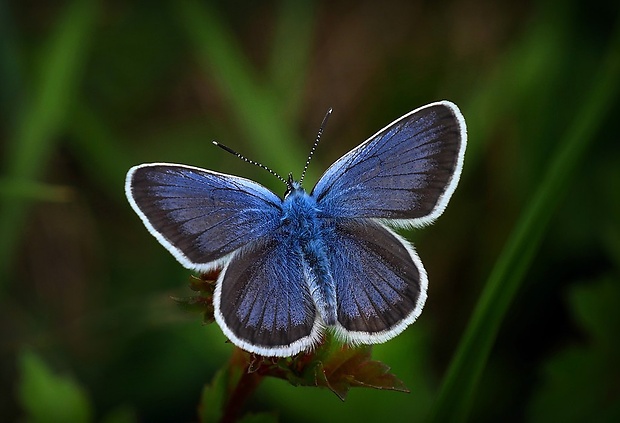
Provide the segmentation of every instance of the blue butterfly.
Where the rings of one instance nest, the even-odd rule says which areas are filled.
[[[336,161],[322,176],[309,194],[289,175],[284,199],[249,179],[185,165],[161,163],[142,164],[131,168],[127,174],[125,189],[129,202],[150,233],[186,268],[202,272],[221,268],[213,298],[216,321],[229,339],[242,349],[264,356],[286,357],[311,349],[319,343],[325,330],[330,327],[339,339],[352,345],[381,343],[398,335],[420,315],[427,296],[427,274],[413,246],[388,227],[419,227],[432,223],[444,210],[457,185],[462,169],[466,144],[466,123],[457,106],[446,100],[415,109],[384,128]]]

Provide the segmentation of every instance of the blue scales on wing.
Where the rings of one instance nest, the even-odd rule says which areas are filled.
[[[417,226],[429,223],[442,213],[457,183],[463,158],[465,129],[460,112],[451,102],[440,102],[412,111],[386,127],[335,162],[323,175],[310,194],[331,214],[338,217],[383,219],[393,226]]]
[[[247,179],[183,165],[159,164],[148,164],[132,167],[127,178],[127,194],[133,207],[153,235],[186,267],[204,271],[222,264],[227,255],[242,247],[246,246],[272,232],[280,225],[281,199],[275,194],[257,183]]]
[[[292,355],[308,348],[320,340],[321,329],[316,310],[304,272],[304,264],[301,251],[295,241],[289,238],[282,238],[276,233],[247,250],[234,255],[222,274],[216,289],[214,301],[216,319],[228,337],[236,344],[247,350],[264,355],[276,355],[281,356]]]
[[[326,243],[329,247],[328,255],[336,284],[337,308],[337,330],[346,341],[352,343],[374,343],[383,342],[397,335],[418,317],[426,300],[427,278],[420,260],[410,244],[379,223],[373,221],[343,220],[335,224],[334,230],[330,231]]]

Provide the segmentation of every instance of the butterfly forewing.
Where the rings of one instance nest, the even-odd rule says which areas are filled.
[[[152,234],[186,267],[198,270],[207,270],[212,268],[232,252],[272,232],[280,225],[281,198],[259,184],[246,179],[188,166],[169,164],[147,164],[133,167],[127,175],[126,193],[132,206]]]
[[[455,104],[445,101],[431,104],[413,111],[391,124],[335,162],[324,174],[314,188],[312,194],[328,213],[338,217],[383,219],[391,225],[421,225],[430,222],[441,214],[457,184],[462,166],[466,140],[464,120]]]

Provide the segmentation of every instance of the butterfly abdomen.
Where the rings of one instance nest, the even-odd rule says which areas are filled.
[[[315,199],[310,196],[301,188],[292,192],[283,202],[283,229],[293,241],[294,245],[303,258],[305,276],[311,295],[324,324],[333,326],[336,322],[336,293],[335,284],[331,274],[323,234],[325,230],[321,219],[317,216],[318,210]]]

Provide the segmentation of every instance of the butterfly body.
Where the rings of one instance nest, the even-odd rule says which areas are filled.
[[[287,356],[310,349],[319,342],[327,326],[343,341],[351,344],[384,342],[400,333],[419,316],[426,299],[427,281],[426,271],[412,245],[389,227],[415,227],[429,224],[442,213],[458,182],[464,157],[466,134],[464,119],[454,104],[444,101],[417,108],[386,127],[334,163],[321,177],[310,193],[289,176],[284,199],[257,183],[240,177],[184,165],[157,163],[135,166],[127,173],[126,192],[130,203],[148,229],[185,267],[199,271],[221,268],[213,299],[215,319],[227,337],[240,348],[265,356]]]
[[[329,265],[324,238],[325,232],[329,230],[327,223],[328,218],[317,204],[315,198],[307,194],[304,189],[295,182],[292,189],[285,197],[282,204],[283,213],[282,224],[282,240],[290,242],[290,254],[297,254],[303,264],[304,278],[308,284],[308,288],[318,312],[324,324],[331,326],[336,323],[336,306],[335,285]]]

